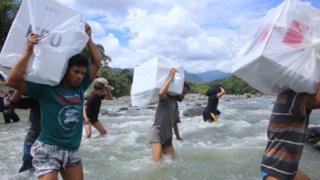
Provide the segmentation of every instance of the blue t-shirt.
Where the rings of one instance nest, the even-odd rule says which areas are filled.
[[[73,151],[78,149],[80,145],[81,141],[83,124],[83,116],[82,112],[84,97],[84,93],[88,86],[90,85],[91,81],[88,71],[81,83],[78,87],[70,88],[66,88],[61,85],[54,86],[50,86],[46,85],[27,82],[27,91],[28,95],[38,100],[40,105],[41,115],[41,130],[39,135],[38,140],[46,144],[54,145],[60,148],[65,150],[69,150]]]

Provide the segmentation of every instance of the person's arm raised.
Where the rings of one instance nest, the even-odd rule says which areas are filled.
[[[113,100],[113,96],[111,91],[111,87],[106,87],[107,94],[106,94],[104,99],[107,100]]]
[[[310,110],[315,109],[316,109],[320,108],[320,83],[319,83],[315,94],[307,96],[306,101],[306,108]]]
[[[96,74],[98,70],[99,70],[101,66],[101,62],[100,60],[101,58],[99,50],[93,41],[91,36],[92,32],[91,28],[87,23],[85,26],[85,30],[87,34],[89,37],[88,43],[87,44],[89,52],[91,59],[91,61],[89,67],[89,73],[92,80],[96,78]]]
[[[26,90],[26,85],[24,81],[23,82],[23,77],[25,73],[29,60],[33,52],[33,46],[39,42],[39,37],[38,35],[34,33],[30,33],[27,38],[27,46],[22,56],[12,68],[10,71],[6,80],[6,84],[9,86],[14,88],[22,92],[25,92]]]
[[[160,99],[164,99],[166,97],[170,84],[174,77],[176,72],[176,69],[175,68],[171,68],[170,71],[169,75],[168,76],[160,88],[159,92],[158,94]]]
[[[225,93],[225,92],[224,88],[220,87],[220,91],[217,95],[218,98],[222,97]]]

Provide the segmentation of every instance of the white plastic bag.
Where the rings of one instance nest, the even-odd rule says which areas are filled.
[[[165,80],[168,76],[171,68],[174,67],[177,71],[174,78],[169,87],[168,92],[169,94],[174,95],[181,94],[183,89],[184,81],[184,71],[183,67],[179,66],[172,66],[169,61],[163,58],[156,57],[134,68],[133,83],[131,89],[131,96],[132,106],[138,106],[142,107],[147,105],[151,103],[154,98],[157,97],[159,89]]]
[[[21,56],[26,47],[26,37],[30,32],[34,32],[40,35],[40,42],[34,48],[34,52],[29,62],[24,79],[28,81],[44,84],[53,85],[57,85],[63,77],[67,67],[68,59],[74,55],[82,51],[85,46],[88,39],[84,29],[84,22],[81,14],[65,6],[54,0],[23,0],[20,8],[10,30],[3,48],[0,55],[0,70],[2,75],[6,78],[9,69],[14,66],[17,61]]]
[[[253,87],[267,94],[276,95],[288,89],[291,89],[297,92],[315,93],[320,77],[320,18],[320,10],[313,7],[306,3],[296,0],[286,0],[265,17],[263,23],[253,39],[238,58],[238,62],[234,68],[234,74],[245,81]]]

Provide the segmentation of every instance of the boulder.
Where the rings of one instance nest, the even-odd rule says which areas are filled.
[[[194,106],[194,107],[187,109],[186,108],[183,112],[183,116],[190,117],[198,116],[202,116],[204,108],[201,106]]]

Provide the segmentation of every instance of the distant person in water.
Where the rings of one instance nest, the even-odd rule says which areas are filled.
[[[12,95],[10,99],[13,106],[18,109],[30,109],[29,120],[30,125],[27,131],[27,135],[25,137],[23,148],[23,163],[19,171],[20,172],[33,169],[32,163],[32,159],[33,159],[30,153],[31,147],[38,137],[39,134],[41,129],[40,118],[40,106],[37,100],[34,99],[29,97],[22,96],[21,92],[19,91],[14,91],[16,92]]]
[[[102,135],[105,135],[107,132],[103,125],[98,119],[99,111],[100,113],[101,102],[103,99],[107,100],[111,100],[113,99],[111,90],[113,89],[112,87],[108,85],[108,81],[106,79],[102,78],[98,78],[94,80],[93,85],[94,90],[93,90],[87,98],[87,101],[86,101],[83,109],[84,121],[85,128],[86,138],[90,138],[91,136],[92,130],[91,125],[95,127]]]
[[[20,121],[20,119],[19,117],[15,112],[14,106],[12,105],[11,98],[13,96],[14,92],[14,90],[9,90],[9,93],[4,96],[3,99],[3,116],[5,123],[10,123],[12,119],[12,122],[16,122]]]
[[[267,131],[268,139],[267,145],[264,152],[261,165],[261,175],[264,180],[307,180],[311,179],[298,168],[299,163],[307,136],[309,120],[309,116],[312,110],[320,108],[320,89],[318,85],[316,93],[317,94],[297,93],[291,90],[284,91],[278,95],[273,108]]]
[[[203,112],[203,120],[205,121],[212,122],[217,121],[219,116],[222,113],[216,108],[218,108],[219,98],[221,98],[225,93],[225,91],[222,85],[218,84],[214,85],[208,90],[206,94],[208,97],[208,102],[206,107]]]
[[[159,95],[159,103],[156,111],[155,118],[151,131],[151,140],[150,140],[152,151],[152,157],[153,161],[158,162],[161,160],[163,155],[169,155],[173,160],[175,157],[175,153],[172,142],[173,134],[172,132],[174,127],[176,124],[176,119],[178,111],[177,101],[182,100],[184,96],[188,93],[190,87],[185,83],[182,94],[174,96],[168,94],[168,89],[171,82],[174,78],[177,69],[172,68],[168,76],[165,80],[160,88],[158,95]],[[178,136],[177,138],[182,139]]]

